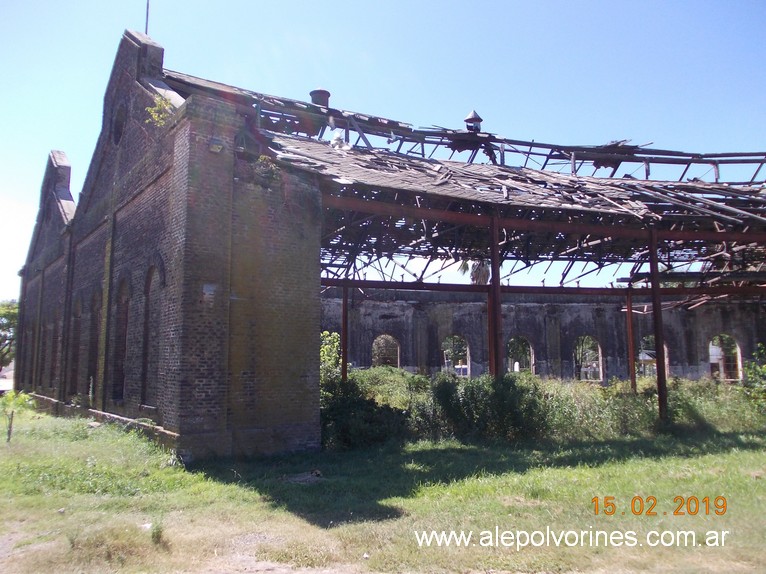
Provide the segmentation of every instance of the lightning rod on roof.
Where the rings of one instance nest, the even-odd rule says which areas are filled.
[[[149,14],[150,0],[147,0],[146,5],[145,27],[145,35],[149,36],[148,35],[148,28]]]

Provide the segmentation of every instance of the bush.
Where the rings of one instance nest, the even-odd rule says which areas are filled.
[[[759,343],[753,356],[753,360],[746,362],[743,369],[744,375],[743,386],[747,395],[758,403],[761,409],[766,411],[766,348],[763,343]]]
[[[362,377],[359,378],[363,385],[353,376],[344,383],[341,378],[340,335],[326,331],[321,333],[320,362],[320,417],[323,447],[333,449],[345,449],[360,448],[382,443],[392,440],[401,440],[407,435],[407,415],[403,410],[387,404],[379,404],[364,388],[372,385]]]
[[[528,375],[508,374],[499,379],[486,375],[471,379],[462,379],[450,374],[441,373],[435,377],[433,388],[434,401],[450,432],[456,437],[477,439],[482,438],[509,440],[515,438],[539,436],[544,432],[546,425],[540,392],[536,380]]]
[[[521,439],[541,439],[562,442],[615,439],[626,436],[648,437],[660,430],[679,432],[736,432],[762,429],[766,422],[763,407],[766,401],[755,402],[751,400],[757,387],[751,376],[746,387],[721,383],[711,379],[691,381],[674,378],[669,381],[668,400],[669,425],[658,426],[658,404],[655,379],[645,378],[639,381],[638,392],[633,392],[628,382],[613,380],[607,385],[539,378],[528,373],[508,373],[499,381],[488,375],[470,379],[440,372],[430,379],[391,367],[377,367],[350,371],[348,383],[341,383],[339,376],[322,381],[322,443],[328,448],[356,448],[407,438],[436,440],[451,437],[466,440],[511,441]]]
[[[351,379],[344,382],[338,377],[324,381],[320,398],[320,415],[323,447],[331,449],[345,449],[362,448],[395,440],[402,441],[407,435],[407,413],[387,405],[380,405],[373,399],[367,398],[355,380]]]

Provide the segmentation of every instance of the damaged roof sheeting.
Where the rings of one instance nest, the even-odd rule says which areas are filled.
[[[306,138],[267,133],[274,156],[278,162],[319,174],[334,195],[466,213],[495,215],[506,220],[505,252],[523,259],[560,256],[571,258],[596,256],[597,260],[634,259],[635,255],[645,251],[644,235],[649,226],[676,232],[707,232],[705,242],[690,241],[672,248],[678,255],[685,249],[684,261],[695,255],[708,256],[720,250],[709,245],[727,239],[721,232],[766,231],[766,193],[760,188],[721,184],[665,182],[578,177],[530,169],[419,159],[383,150],[347,149]],[[412,254],[407,246],[414,238],[404,235],[400,224],[396,231],[403,243],[400,254]],[[609,239],[613,247],[607,248],[604,241],[590,242],[587,235]],[[486,242],[474,237],[473,248],[483,250]],[[511,237],[510,229],[526,230],[525,236]],[[421,240],[417,255],[428,249]],[[589,253],[586,246],[597,247],[598,254]],[[537,222],[535,229],[523,222]],[[624,241],[615,243],[619,235]]]
[[[345,149],[306,138],[269,133],[276,158],[281,162],[329,176],[341,183],[384,187],[502,206],[548,208],[558,210],[595,212],[624,215],[645,223],[692,217],[719,223],[741,225],[766,224],[766,188],[697,182],[660,182],[629,179],[610,179],[567,175],[532,169],[422,159],[393,153],[387,150]]]
[[[761,268],[764,252],[757,240],[766,233],[766,193],[759,187],[698,182],[688,183],[578,177],[531,169],[421,159],[381,150],[356,149],[295,136],[264,132],[276,161],[321,175],[326,205],[334,205],[332,197],[356,200],[359,214],[348,214],[336,208],[326,213],[323,261],[331,261],[335,269],[349,267],[348,254],[388,257],[399,255],[434,258],[484,258],[488,250],[488,236],[483,226],[451,222],[446,213],[493,215],[502,219],[502,257],[527,262],[547,260],[579,260],[603,264],[646,261],[648,254],[645,236],[650,226],[684,239],[668,241],[661,247],[664,259],[670,262],[706,261],[708,267],[735,269]],[[380,205],[373,211],[377,217],[361,217],[368,204],[359,204],[359,200],[398,204],[389,215],[380,214]],[[417,211],[407,211],[407,217],[403,217],[406,207],[439,210],[443,221],[418,220]],[[753,237],[753,243],[742,243],[742,234]]]

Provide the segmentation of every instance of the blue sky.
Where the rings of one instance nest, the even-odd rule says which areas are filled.
[[[766,151],[766,2],[761,0],[705,1],[481,1],[421,0],[373,2],[151,0],[149,34],[165,48],[165,67],[265,93],[303,99],[317,86],[330,90],[332,106],[392,118],[420,126],[462,127],[462,119],[474,108],[484,119],[483,130],[509,137],[555,143],[595,145],[618,139],[689,152]],[[66,151],[72,164],[72,193],[77,200],[100,128],[103,96],[120,36],[125,28],[144,30],[145,0],[96,1],[4,0],[0,8],[0,52],[2,60],[0,167],[6,245],[0,253],[0,300],[19,297],[18,271],[23,264],[37,210],[44,167],[51,148]]]

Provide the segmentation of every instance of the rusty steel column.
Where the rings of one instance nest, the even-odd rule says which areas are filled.
[[[664,335],[662,315],[662,299],[660,289],[659,264],[657,252],[658,248],[657,232],[654,227],[650,231],[649,247],[652,303],[654,328],[657,382],[659,413],[660,420],[666,423],[668,419],[667,375],[666,370],[664,344]]]
[[[347,382],[348,350],[348,287],[343,286],[342,309],[341,336],[341,377],[343,382]]]
[[[490,373],[498,378],[503,375],[504,355],[503,351],[502,308],[499,247],[499,218],[495,215],[491,222],[491,272],[488,317],[490,339],[489,343],[491,351]]]
[[[633,328],[633,321],[632,290],[632,285],[629,285],[626,297],[626,334],[627,340],[628,362],[631,390],[635,393],[637,390],[635,360],[635,352]]]

